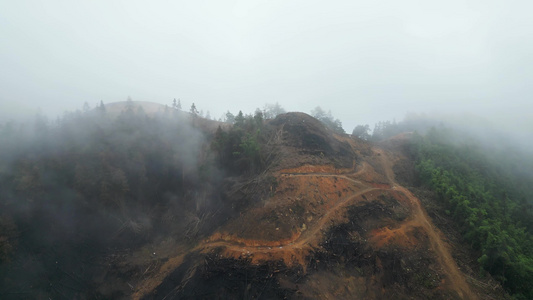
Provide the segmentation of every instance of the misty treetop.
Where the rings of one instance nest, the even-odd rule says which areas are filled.
[[[335,119],[332,114],[330,110],[326,113],[320,106],[318,106],[311,111],[311,115],[326,125],[326,127],[327,127],[335,132],[340,134],[344,134],[345,132],[342,126],[342,122],[338,119]]]
[[[244,115],[240,110],[238,116],[240,123],[244,117],[248,118],[253,117],[260,114],[263,119],[273,119],[278,115],[286,113],[286,111],[280,104],[276,102],[275,104],[268,104],[270,103],[265,104],[263,109],[257,108],[254,114],[248,114]],[[234,124],[236,121],[236,117],[233,113],[228,110],[219,120],[227,123]]]
[[[369,140],[371,137],[370,133],[370,128],[368,124],[364,125],[357,125],[352,132],[352,135],[361,139],[365,140]]]
[[[265,104],[265,105],[262,111],[265,119],[272,119],[276,117],[278,115],[286,113],[286,110],[277,102],[274,104]]]
[[[269,153],[272,151],[267,144],[270,134],[269,130],[264,127],[264,116],[262,111],[257,109],[254,115],[244,115],[241,110],[236,116],[231,115],[228,117],[233,119],[233,126],[227,130],[222,130],[220,126],[216,132],[211,146],[215,153],[219,165],[225,169],[237,174],[242,173],[255,173],[263,170],[268,162]]]

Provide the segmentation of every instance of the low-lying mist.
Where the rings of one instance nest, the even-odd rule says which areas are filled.
[[[168,110],[149,115],[129,104],[123,111],[114,115],[107,113],[104,105],[94,109],[69,113],[53,122],[40,114],[30,123],[9,122],[0,126],[0,294],[2,298],[11,298],[17,295],[32,298],[44,295],[54,298],[73,298],[81,294],[96,297],[100,292],[96,290],[106,271],[101,258],[120,250],[135,247],[164,238],[187,240],[201,235],[224,219],[231,209],[223,205],[220,189],[222,174],[206,151],[210,146],[205,132],[195,127],[190,115],[174,110]]]

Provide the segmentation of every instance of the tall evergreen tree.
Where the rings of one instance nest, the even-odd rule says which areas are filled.
[[[102,100],[101,99],[98,109],[100,112],[104,113],[106,112],[106,108]]]
[[[199,112],[198,111],[195,104],[193,102],[190,109],[190,113],[194,116],[197,116]]]
[[[235,117],[230,111],[227,111],[226,115],[225,113],[225,122],[228,123],[233,124],[235,121]]]
[[[240,126],[244,125],[244,122],[245,118],[242,112],[243,111],[239,111],[238,115],[235,118],[235,124],[236,126]]]

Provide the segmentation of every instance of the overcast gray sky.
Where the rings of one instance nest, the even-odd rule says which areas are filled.
[[[531,119],[533,86],[533,1],[316,1],[312,0],[298,1],[277,0],[261,1],[21,1],[3,1],[0,5],[0,108],[2,118],[39,107],[48,115],[81,108],[85,100],[92,106],[101,100],[107,103],[132,99],[170,104],[173,98],[180,98],[186,108],[194,101],[199,109],[210,110],[212,116],[219,117],[225,110],[251,112],[267,103],[280,102],[287,110],[308,112],[317,105],[331,110],[350,133],[354,125],[401,118],[408,112],[468,112],[505,122],[512,126],[533,126]]]

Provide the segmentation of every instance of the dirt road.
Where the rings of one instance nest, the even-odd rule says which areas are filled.
[[[477,297],[471,290],[465,279],[464,275],[460,272],[458,267],[442,237],[440,233],[436,231],[425,211],[422,207],[419,199],[413,195],[410,191],[396,182],[392,168],[392,162],[388,155],[381,149],[375,149],[374,151],[379,154],[379,155],[385,174],[391,185],[393,190],[399,191],[405,195],[410,201],[412,209],[412,223],[418,223],[418,225],[425,229],[429,237],[432,249],[437,256],[448,278],[450,286],[464,299],[477,299]]]
[[[278,176],[298,177],[333,177],[345,179],[357,185],[358,190],[344,197],[332,207],[317,221],[312,224],[304,231],[299,232],[287,239],[277,242],[244,239],[233,235],[226,235],[216,234],[201,242],[189,252],[202,252],[206,253],[216,248],[223,248],[223,255],[231,257],[247,257],[252,258],[252,262],[283,259],[287,265],[300,264],[305,268],[306,264],[305,259],[312,247],[316,247],[323,239],[323,234],[328,228],[331,222],[341,214],[335,214],[351,204],[362,195],[378,190],[389,191],[393,190],[405,195],[409,201],[409,205],[411,209],[411,218],[399,228],[393,230],[389,230],[388,235],[393,235],[407,228],[420,227],[426,231],[430,241],[431,249],[436,255],[447,277],[446,283],[464,299],[478,299],[466,282],[464,275],[461,273],[440,233],[436,231],[420,202],[411,192],[396,182],[392,168],[393,164],[388,154],[380,148],[374,148],[375,157],[379,157],[379,162],[383,169],[384,175],[389,183],[390,187],[380,187],[354,179],[354,177],[363,176],[371,169],[366,161],[358,171],[354,169],[352,173],[282,173]],[[172,259],[162,266],[157,276],[145,282],[144,286],[133,296],[140,299],[142,293],[154,288],[173,270],[182,262],[183,254],[177,259]]]

